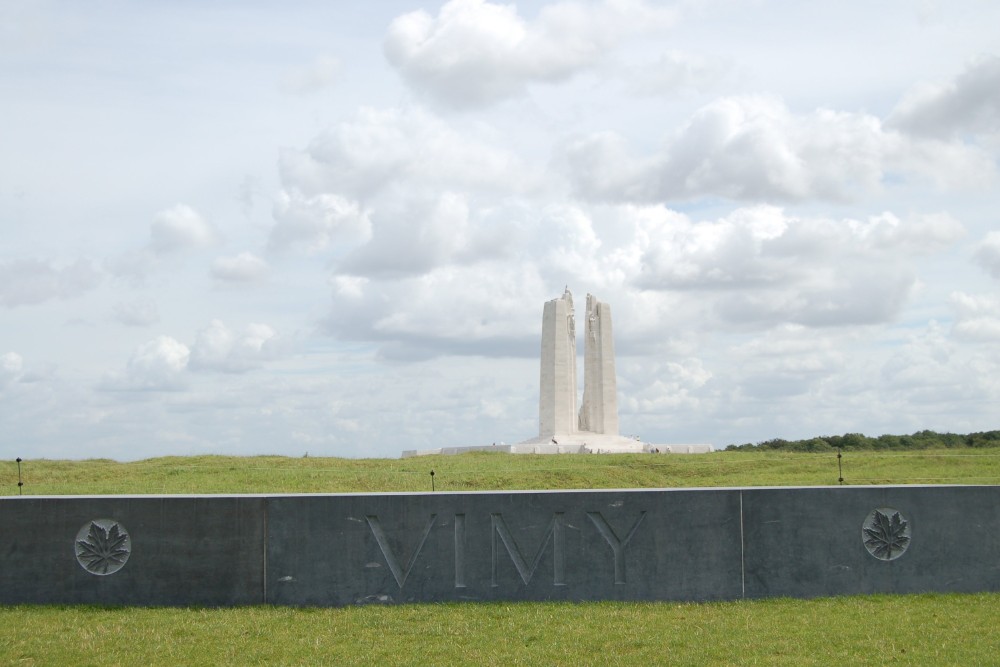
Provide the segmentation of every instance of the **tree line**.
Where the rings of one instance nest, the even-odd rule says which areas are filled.
[[[975,448],[1000,447],[1000,431],[991,431],[966,434],[940,433],[929,430],[923,430],[910,435],[883,435],[875,437],[868,437],[861,433],[816,437],[804,440],[786,440],[778,438],[757,443],[731,444],[725,450],[770,450],[812,452],[837,450],[913,450],[951,448]]]

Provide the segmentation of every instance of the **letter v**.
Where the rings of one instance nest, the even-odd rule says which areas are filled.
[[[370,528],[398,586],[402,588],[434,524],[437,514],[432,514],[429,519],[418,544],[412,553],[404,569],[400,565],[390,545],[377,515],[367,515],[366,519]]]

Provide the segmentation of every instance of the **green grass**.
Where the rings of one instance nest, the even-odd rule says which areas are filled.
[[[995,632],[1000,594],[848,597],[802,601],[784,599],[698,604],[656,603],[547,603],[415,605],[391,608],[296,609],[263,607],[236,609],[113,609],[86,607],[0,607],[0,663],[15,665],[372,665],[701,665],[705,664],[788,665],[878,664],[988,665],[1000,661],[1000,633]]]
[[[697,487],[726,486],[837,485],[838,471],[836,453],[811,453],[724,451],[700,455],[638,455],[542,456],[487,453],[395,459],[292,458],[276,456],[240,457],[207,456],[159,458],[127,463],[104,460],[68,461],[30,460],[22,462],[25,495],[225,493],[263,493],[425,491],[431,490],[430,469],[435,471],[434,484],[438,491],[541,489]],[[845,484],[900,484],[925,483],[1000,484],[1000,449],[923,450],[912,452],[886,451],[859,451],[846,453],[842,461]],[[17,495],[17,470],[14,461],[0,462],[0,494]]]
[[[536,603],[419,605],[330,609],[255,607],[226,609],[0,606],[0,664],[21,665],[369,665],[548,665],[742,664],[779,665],[874,664],[1000,664],[1000,633],[996,633],[1000,594],[849,597],[811,600],[780,599],[715,603]],[[401,460],[263,457],[170,457],[127,463],[105,460],[71,461],[26,460],[22,465],[26,494],[262,493],[430,490],[430,469],[434,469],[437,490],[627,488],[836,484],[838,474],[836,454],[729,451],[703,455],[553,456],[513,456],[489,453]],[[1000,484],[1000,449],[939,450],[912,452],[849,452],[842,461],[847,484],[905,483]],[[0,463],[0,493],[17,494],[17,469],[12,461]]]

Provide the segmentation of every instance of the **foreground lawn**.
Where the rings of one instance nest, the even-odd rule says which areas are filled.
[[[699,487],[725,486],[830,485],[839,483],[836,453],[806,453],[725,451],[698,455],[628,455],[554,456],[484,453],[399,459],[292,458],[276,456],[240,457],[211,456],[158,458],[126,463],[103,460],[69,461],[27,460],[22,463],[25,495],[227,493],[298,493],[412,491],[431,491],[430,470],[435,470],[434,485],[440,491],[543,489]],[[843,473],[846,484],[1000,484],[1000,448],[904,451],[854,451],[843,454]],[[0,462],[0,494],[17,495],[17,469],[13,460]]]
[[[851,597],[802,601],[784,599],[696,604],[658,603],[601,603],[461,604],[309,609],[258,607],[238,609],[173,609],[25,607],[0,607],[0,663],[15,665],[371,665],[548,665],[751,664],[772,665],[898,664],[971,665],[997,664],[1000,654],[1000,634],[996,633],[1000,594]]]

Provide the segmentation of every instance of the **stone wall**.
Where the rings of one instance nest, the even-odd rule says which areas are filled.
[[[719,600],[757,597],[1000,590],[1000,487],[942,486],[889,486],[726,489],[255,496],[29,497],[0,498],[0,603],[93,603],[143,605],[239,605],[260,603],[306,605],[483,600]]]

